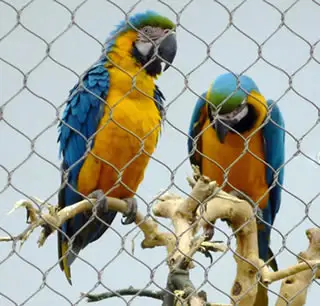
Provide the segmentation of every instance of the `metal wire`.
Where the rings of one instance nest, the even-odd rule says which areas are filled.
[[[299,10],[299,5],[305,5],[306,3],[316,11],[320,21],[320,2],[315,0],[309,0],[283,1],[287,6],[282,3],[267,0],[255,1],[246,0],[240,1],[224,1],[212,0],[208,1],[194,0],[184,1],[166,0],[114,1],[108,0],[95,2],[90,0],[65,2],[54,0],[44,1],[44,5],[38,0],[32,0],[20,5],[18,1],[6,1],[0,0],[0,8],[7,16],[8,24],[4,24],[0,41],[0,48],[4,48],[0,53],[0,60],[5,70],[3,77],[7,79],[16,87],[14,91],[6,95],[2,102],[0,110],[0,128],[9,134],[1,134],[1,148],[8,143],[9,147],[11,141],[19,157],[23,151],[22,159],[16,160],[14,152],[8,152],[2,165],[2,156],[0,162],[0,196],[1,204],[6,204],[5,209],[9,208],[12,200],[22,196],[32,200],[31,196],[35,195],[33,189],[28,187],[28,176],[30,172],[23,170],[35,157],[41,165],[49,166],[55,171],[55,175],[45,169],[42,174],[42,178],[53,175],[57,177],[60,172],[59,161],[43,149],[45,147],[42,143],[42,149],[38,149],[37,145],[42,142],[44,137],[48,138],[51,143],[55,143],[56,124],[61,121],[60,114],[67,102],[61,104],[61,100],[57,103],[56,99],[48,98],[49,94],[43,94],[34,89],[32,85],[32,79],[36,78],[38,82],[44,79],[42,75],[45,65],[49,61],[55,65],[56,73],[62,76],[66,72],[75,77],[84,90],[94,95],[104,103],[106,102],[83,86],[82,77],[85,73],[79,74],[77,69],[71,68],[75,66],[62,61],[54,52],[55,47],[68,35],[84,35],[89,42],[93,42],[105,51],[105,43],[88,29],[78,20],[78,16],[85,12],[90,15],[91,9],[97,14],[99,5],[106,5],[112,12],[104,11],[104,19],[113,18],[112,11],[118,12],[122,19],[129,21],[129,17],[137,11],[141,11],[141,5],[152,9],[154,5],[172,16],[177,25],[177,32],[189,36],[189,42],[184,43],[190,47],[189,52],[193,43],[200,44],[204,52],[205,56],[190,53],[189,57],[196,57],[195,66],[186,68],[180,65],[178,55],[171,68],[170,83],[183,82],[177,93],[170,96],[165,105],[164,128],[166,135],[166,129],[170,129],[173,134],[183,138],[186,144],[188,135],[186,129],[190,116],[188,112],[183,113],[185,125],[180,125],[181,115],[177,119],[176,104],[182,109],[183,105],[179,102],[186,100],[185,95],[189,93],[190,104],[195,102],[207,88],[202,87],[200,91],[194,89],[192,78],[194,74],[198,76],[206,65],[215,65],[215,70],[232,72],[242,74],[247,74],[256,66],[262,63],[270,69],[277,72],[286,78],[287,87],[274,100],[277,105],[290,94],[294,93],[298,102],[308,104],[309,113],[300,117],[306,127],[300,136],[285,127],[286,136],[295,146],[292,155],[288,155],[283,167],[288,167],[300,156],[319,171],[319,157],[313,156],[302,147],[309,137],[316,137],[316,129],[319,133],[320,112],[319,103],[295,86],[295,79],[312,64],[318,65],[315,69],[319,75],[319,66],[320,62],[319,51],[319,35],[314,39],[307,38],[298,29],[293,27],[287,20],[290,13]],[[51,258],[44,264],[37,259],[40,253],[34,247],[30,241],[27,252],[20,252],[17,248],[17,243],[13,242],[11,246],[5,249],[0,258],[0,275],[2,266],[7,266],[9,270],[13,271],[14,277],[9,276],[10,281],[20,278],[19,273],[15,268],[15,264],[23,270],[23,262],[29,269],[26,286],[27,290],[15,288],[15,293],[8,292],[8,288],[2,289],[3,277],[0,278],[0,305],[43,305],[45,300],[51,304],[68,305],[76,305],[84,303],[84,296],[77,296],[78,288],[69,289],[68,285],[61,280],[64,276],[59,270],[55,246],[50,245],[43,247],[48,250],[44,256]],[[108,240],[104,240],[100,247],[89,245],[87,253],[81,252],[77,257],[78,265],[71,268],[79,272],[74,272],[77,284],[81,276],[85,278],[89,267],[96,275],[95,281],[89,284],[84,280],[85,287],[80,290],[91,294],[96,288],[108,290],[112,292],[125,286],[113,285],[106,270],[113,266],[119,267],[119,273],[121,277],[120,285],[126,273],[130,274],[130,263],[138,264],[141,270],[149,274],[149,280],[145,283],[141,282],[141,290],[153,287],[164,289],[165,280],[163,271],[166,261],[165,254],[160,255],[158,262],[149,263],[142,251],[137,255],[129,251],[126,247],[131,235],[136,232],[138,226],[132,226],[129,231],[128,227],[120,229],[115,220],[106,236],[112,235],[118,239],[121,246],[112,246],[111,252],[109,248]],[[234,244],[235,234],[230,234],[225,227],[216,225],[216,232],[226,239],[229,248],[228,252],[217,255],[212,265],[207,265],[202,258],[195,258],[198,273],[194,279],[197,290],[201,288],[207,290],[211,300],[215,301],[221,298],[230,299],[229,291],[218,282],[210,273],[227,261],[232,262],[231,256],[234,252]],[[290,223],[289,227],[282,227],[282,231],[276,226],[272,226],[272,235],[282,239],[281,246],[275,254],[277,259],[285,251],[293,255],[293,263],[299,249],[292,250],[287,244],[289,238],[296,235],[303,223],[307,220],[315,226],[319,227],[319,214],[314,213],[315,202],[319,200],[319,187],[316,194],[311,194],[307,197],[298,196],[296,191],[288,188],[286,183],[282,188],[287,201],[296,200],[304,211],[299,217],[297,223]],[[272,61],[264,52],[269,43],[282,31],[290,32],[295,39],[299,41],[307,51],[303,62],[296,65],[292,71],[288,71],[280,65]],[[135,197],[139,200],[140,207],[146,211],[148,217],[153,203],[160,195],[173,188],[177,190],[184,195],[189,195],[189,192],[181,182],[178,172],[187,168],[189,157],[186,153],[179,160],[175,160],[174,154],[169,154],[175,162],[165,161],[161,155],[157,153],[150,157],[154,167],[160,167],[166,171],[166,179],[169,183],[156,196],[146,200],[146,195],[139,189]],[[135,86],[136,78],[149,62],[134,76],[125,71],[114,63],[119,69],[132,78],[133,88],[112,107],[109,107],[110,119],[93,135],[88,139],[81,135],[87,142],[87,151],[77,163],[83,161],[90,152],[90,144],[96,135],[110,122],[114,123],[139,141],[140,149],[136,156],[120,169],[100,157],[95,155],[97,159],[113,168],[117,172],[118,178],[113,188],[107,192],[107,195],[119,185],[129,188],[122,180],[123,172],[142,154],[147,154],[144,147],[146,138],[160,126],[155,127],[150,133],[142,138],[127,129],[113,119],[114,108],[134,90],[138,90],[144,95],[149,96]],[[232,67],[237,65],[223,63],[216,57],[215,52],[223,47],[228,51],[229,45],[221,46],[220,42],[227,35],[239,35],[247,42],[255,46],[256,52],[252,61],[237,71]],[[196,7],[203,15],[208,10],[207,6],[212,9],[212,4],[220,15],[226,14],[225,22],[221,30],[214,35],[210,34],[210,39],[203,39],[204,34],[192,29],[193,22],[186,24],[184,14],[193,18],[191,12],[197,12]],[[241,21],[238,17],[239,13],[243,13],[243,19],[250,19],[257,12],[250,9],[250,5],[257,5],[266,11],[262,14],[271,15],[277,19],[276,28],[269,31],[266,37],[262,39],[255,37],[242,28]],[[24,50],[18,50],[20,55],[20,65],[10,56],[10,52],[17,52],[15,45],[19,31],[24,31],[24,35],[28,35],[28,44],[41,44],[44,50],[44,54],[37,54],[37,60],[24,58]],[[57,26],[60,30],[49,38],[44,37],[42,29],[30,27],[30,18],[41,15],[46,6],[54,11],[48,15],[53,16]],[[21,98],[25,104],[35,99],[41,104],[40,111],[36,117],[23,113],[27,119],[28,125],[23,126],[19,121],[14,119],[12,112],[19,113],[21,109],[28,109],[21,107]],[[1,234],[12,236],[23,226],[22,216],[16,219],[14,226],[6,221],[1,214],[0,219],[0,226]],[[249,153],[259,159],[249,148],[250,138],[244,139],[244,151],[225,171],[225,179],[221,189],[228,183],[228,174],[230,170],[241,158],[244,154]],[[59,184],[58,179],[51,179],[52,186],[43,194],[47,202],[56,197],[59,190]],[[98,267],[93,257],[87,255],[93,250],[101,252],[101,248],[105,248],[103,252],[110,251],[112,255],[109,259],[100,260]],[[41,113],[43,106],[50,115],[43,126],[39,126],[31,132],[30,128],[45,115]],[[136,295],[129,298],[118,296],[125,304],[134,303],[138,300]],[[172,232],[170,226],[163,220],[158,222],[166,230]],[[152,185],[155,174],[147,175],[148,185]],[[278,295],[278,291],[272,285],[270,289],[274,299]],[[168,143],[162,137],[161,144],[167,146],[167,150],[171,151]],[[194,23],[200,24],[207,21],[198,19],[194,16]],[[94,213],[88,222],[83,226],[85,227],[96,217],[102,222]],[[50,78],[44,82],[49,86],[45,87],[50,91]],[[67,175],[76,164],[69,168],[64,176],[66,181]],[[314,285],[319,292],[319,283],[314,280]],[[88,24],[93,21],[88,17],[84,17]],[[115,301],[110,299],[110,305],[118,305]],[[106,35],[113,29],[103,29]],[[25,141],[27,145],[20,145],[21,138]],[[17,80],[12,74],[18,75],[21,80]],[[14,162],[6,162],[9,156]],[[265,82],[268,82],[268,76],[264,76]],[[213,73],[209,82],[216,76]],[[283,203],[280,212],[285,209]],[[161,280],[156,276],[161,273]],[[215,12],[212,11],[212,16],[216,17]],[[256,27],[263,27],[266,25],[262,24]],[[320,151],[318,146],[314,151]],[[120,260],[123,255],[127,258]],[[185,151],[185,146],[180,150]],[[39,180],[36,185],[41,185]],[[231,285],[231,277],[228,284]],[[211,34],[210,29],[206,31]],[[166,75],[160,77],[165,79]],[[73,131],[78,132],[69,126]],[[182,177],[187,173],[183,172]],[[144,251],[150,254],[151,251]],[[62,92],[61,96],[66,95]]]

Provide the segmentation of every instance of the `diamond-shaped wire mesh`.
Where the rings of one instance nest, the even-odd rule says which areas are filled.
[[[29,198],[33,195],[55,203],[60,184],[60,162],[58,158],[57,127],[68,92],[87,68],[99,58],[106,38],[118,23],[134,13],[152,9],[170,18],[177,23],[178,52],[172,67],[161,76],[157,83],[166,97],[164,126],[157,148],[150,161],[143,181],[136,194],[140,210],[145,213],[160,192],[168,190],[186,195],[191,191],[185,179],[191,172],[187,150],[187,132],[192,110],[198,98],[219,74],[229,71],[251,75],[266,98],[272,98],[284,114],[286,138],[285,182],[283,188],[282,205],[272,229],[272,246],[280,268],[296,263],[296,255],[306,248],[305,229],[320,226],[320,204],[319,195],[320,165],[317,156],[319,151],[320,89],[320,2],[316,0],[286,0],[280,1],[254,0],[232,1],[198,0],[181,1],[175,0],[83,0],[62,1],[48,0],[12,0],[0,2],[1,19],[0,38],[1,83],[0,140],[1,153],[0,164],[0,236],[14,235],[22,231],[25,225],[25,214],[21,210],[10,216],[6,214],[20,197]],[[36,248],[36,234],[30,237],[20,251],[16,243],[2,243],[0,250],[0,305],[81,305],[86,302],[79,292],[115,290],[132,286],[139,288],[164,288],[167,275],[166,254],[163,248],[141,250],[137,244],[141,235],[135,238],[135,250],[132,254],[132,238],[138,233],[135,226],[122,226],[118,215],[110,229],[102,238],[82,251],[72,267],[73,287],[69,286],[58,266],[56,240],[52,236],[41,249]],[[197,265],[191,276],[195,286],[206,291],[211,301],[228,303],[235,266],[231,250],[222,255],[216,255],[212,266],[200,255],[196,255]],[[139,305],[144,301],[138,297],[125,297],[99,302],[106,305],[125,305],[128,300],[133,305]],[[315,305],[320,292],[320,284],[315,280],[307,298],[307,305]],[[224,223],[218,221],[215,239],[227,240],[231,233]],[[270,305],[276,302],[280,282],[270,285]],[[162,230],[170,228],[170,222],[161,219]],[[159,301],[148,300],[148,305],[159,305]],[[235,239],[231,236],[231,246],[234,251]],[[138,138],[143,149],[144,139]]]

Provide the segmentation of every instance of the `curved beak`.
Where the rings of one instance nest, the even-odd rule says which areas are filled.
[[[215,121],[215,130],[219,141],[223,144],[226,136],[228,134],[229,130],[234,128],[241,120],[247,116],[249,110],[247,105],[248,104],[244,103],[241,105],[232,112],[228,114],[227,113],[228,117],[227,118],[225,114],[223,119],[222,116],[218,116]]]
[[[215,122],[215,128],[216,134],[220,143],[223,144],[226,136],[229,131],[229,127],[226,124],[222,123],[221,119],[219,119],[217,118]],[[226,123],[229,125],[230,125],[230,123]]]
[[[161,58],[161,59],[165,60],[165,66],[163,70],[164,71],[166,71],[171,65],[176,55],[177,49],[177,44],[176,37],[175,33],[171,33],[162,40],[158,48],[158,54]]]

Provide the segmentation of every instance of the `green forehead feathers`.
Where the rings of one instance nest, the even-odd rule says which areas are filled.
[[[159,27],[165,29],[174,29],[175,25],[171,20],[152,11],[146,11],[148,12],[142,14],[138,14],[132,17],[132,21],[130,20],[132,24],[138,28],[142,28],[146,26]]]
[[[253,91],[258,92],[260,91],[254,81],[250,77],[243,75],[239,77],[240,84],[237,79],[237,78],[234,74],[230,73],[226,73],[221,75],[214,81],[209,90],[206,97],[208,101],[216,107],[218,107],[222,104],[220,112],[223,113],[228,113],[236,109],[247,97],[247,94]]]
[[[146,26],[157,27],[164,29],[174,30],[176,26],[169,18],[163,16],[158,14],[158,13],[149,10],[143,13],[139,13],[134,15],[129,18],[128,22],[126,21],[121,22],[115,30],[114,33],[116,33],[123,32],[132,28],[132,26],[135,28],[140,29]]]

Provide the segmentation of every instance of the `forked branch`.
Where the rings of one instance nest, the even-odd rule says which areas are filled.
[[[213,306],[222,305],[207,302],[207,296],[205,292],[197,292],[190,279],[189,270],[193,268],[193,255],[199,251],[207,253],[219,251],[223,252],[228,249],[220,243],[206,241],[206,236],[197,234],[201,228],[206,229],[214,224],[217,219],[226,220],[232,229],[237,241],[237,248],[234,256],[237,266],[236,277],[231,292],[231,304],[250,306],[255,304],[257,295],[258,287],[257,275],[261,275],[260,282],[266,286],[275,281],[285,278],[281,288],[281,294],[283,298],[279,298],[277,306],[285,305],[285,301],[292,300],[297,301],[295,306],[301,305],[305,302],[307,291],[306,289],[297,295],[298,289],[307,287],[315,277],[319,277],[320,243],[320,229],[313,229],[308,231],[308,236],[310,243],[308,250],[300,255],[302,259],[296,266],[271,273],[258,256],[257,229],[255,216],[251,204],[217,189],[217,184],[200,175],[199,170],[194,167],[194,179],[187,179],[192,188],[190,196],[186,198],[171,194],[166,194],[160,197],[158,202],[154,205],[152,211],[154,216],[170,219],[174,228],[173,232],[160,232],[155,218],[137,213],[135,222],[144,234],[144,239],[141,244],[142,248],[166,247],[167,253],[167,262],[170,270],[167,281],[167,288],[162,292],[130,288],[101,294],[89,294],[85,296],[92,302],[121,295],[136,295],[159,299],[163,301],[163,306],[183,305],[198,306]],[[49,204],[34,198],[34,202],[28,201],[19,201],[14,208],[26,207],[29,225],[22,233],[14,237],[1,237],[0,241],[19,241],[24,242],[37,227],[42,228],[38,243],[40,247],[45,243],[47,238],[67,220],[79,213],[92,210],[96,202],[94,199],[84,200],[60,210]],[[128,203],[108,196],[107,201],[108,209],[124,213],[128,210]]]

